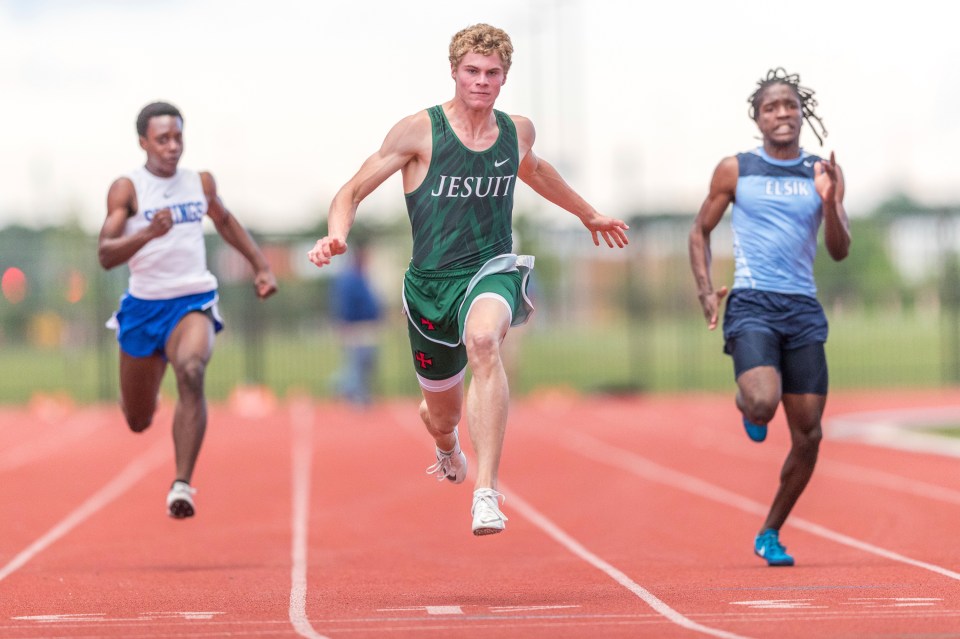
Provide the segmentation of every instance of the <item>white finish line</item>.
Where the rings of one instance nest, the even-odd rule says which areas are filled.
[[[423,611],[430,615],[463,615],[464,613],[461,607],[456,605],[447,605],[443,606],[421,606],[394,608],[387,608],[377,609],[378,612],[387,612],[404,611],[408,612],[417,611]]]

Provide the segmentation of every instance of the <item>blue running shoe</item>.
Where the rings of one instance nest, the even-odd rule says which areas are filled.
[[[778,536],[778,531],[774,529],[766,529],[755,538],[755,554],[767,561],[769,566],[794,566],[794,558],[786,553],[786,549],[780,542]]]
[[[767,425],[758,425],[751,422],[745,417],[743,417],[743,424],[747,434],[750,439],[755,442],[763,442],[767,435]]]

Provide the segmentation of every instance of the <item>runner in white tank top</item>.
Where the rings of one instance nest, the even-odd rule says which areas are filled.
[[[207,267],[202,223],[208,207],[200,175],[196,172],[179,167],[173,177],[162,177],[153,174],[144,166],[125,176],[133,183],[138,211],[126,221],[124,236],[133,236],[147,228],[154,215],[165,208],[170,210],[173,224],[169,232],[148,242],[128,262],[130,278],[128,289],[131,295],[143,299],[166,299],[216,290],[217,280]]]
[[[207,268],[202,225],[203,216],[209,216],[221,236],[247,259],[254,271],[255,292],[262,299],[276,292],[276,279],[257,244],[220,201],[213,175],[177,168],[183,149],[183,117],[173,105],[160,102],[147,105],[136,120],[140,143],[147,156],[145,166],[113,182],[108,193],[108,211],[99,236],[98,257],[105,270],[126,263],[130,271],[129,287],[111,323],[119,330],[121,406],[130,429],[139,433],[151,425],[161,382],[168,361],[176,374],[178,397],[173,423],[176,465],[175,478],[166,500],[167,514],[177,519],[194,515],[193,487],[189,486],[206,428],[205,369],[212,354],[215,332],[223,326],[216,311],[217,280]]]

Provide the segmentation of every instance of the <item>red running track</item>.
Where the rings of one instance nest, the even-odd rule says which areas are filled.
[[[509,523],[504,534],[478,538],[470,535],[470,485],[439,484],[425,474],[433,448],[418,422],[414,399],[379,405],[367,411],[295,398],[279,405],[215,406],[195,479],[198,516],[177,522],[165,516],[164,499],[173,471],[169,405],[163,405],[155,426],[141,436],[126,432],[117,408],[43,405],[0,411],[0,638],[310,637],[349,638],[632,637],[879,638],[960,636],[960,549],[953,541],[960,524],[960,460],[950,455],[906,451],[830,437],[830,423],[869,411],[866,428],[886,415],[901,420],[935,406],[960,415],[960,392],[835,393],[828,404],[828,432],[817,473],[780,536],[798,560],[794,568],[770,568],[752,554],[752,541],[772,494],[788,443],[780,415],[762,446],[746,440],[730,396],[661,396],[626,398],[581,398],[555,393],[514,402],[500,477]]]

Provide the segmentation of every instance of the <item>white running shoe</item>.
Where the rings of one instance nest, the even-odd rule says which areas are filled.
[[[168,516],[178,519],[188,518],[194,516],[195,512],[195,508],[193,500],[193,496],[196,490],[187,483],[181,480],[175,480],[166,498]]]
[[[473,516],[472,533],[478,536],[498,533],[504,531],[505,523],[508,519],[499,509],[499,504],[502,503],[503,495],[491,488],[482,488],[474,491],[472,508],[471,512]]]
[[[457,439],[453,450],[446,453],[437,448],[435,452],[437,462],[426,469],[426,473],[435,475],[438,481],[446,479],[456,484],[462,483],[465,479],[467,475],[467,460],[460,447],[457,430],[455,429],[454,434]]]

